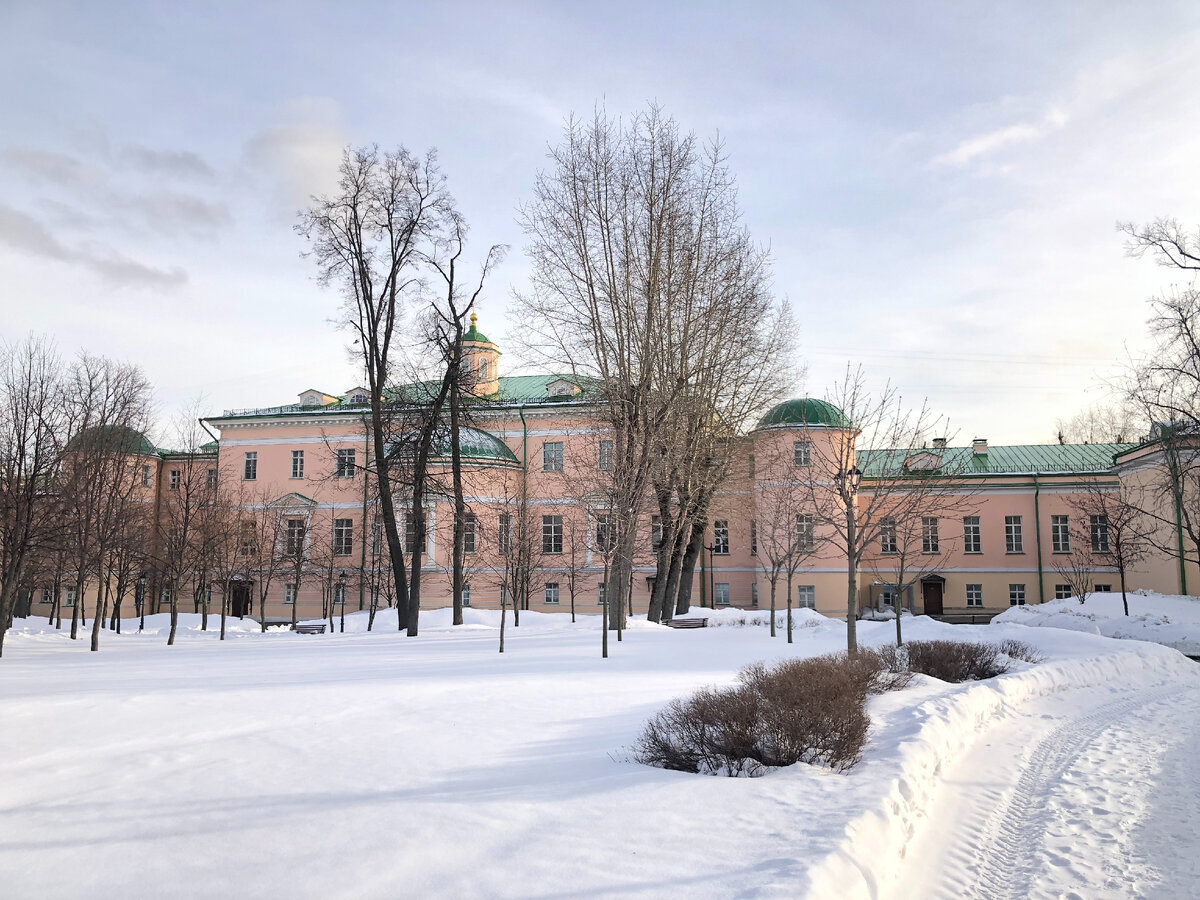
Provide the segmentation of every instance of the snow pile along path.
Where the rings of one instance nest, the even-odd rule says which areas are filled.
[[[1180,595],[1166,595],[1140,590],[1128,594],[1130,615],[1125,615],[1120,592],[1100,592],[1089,595],[1083,604],[1076,598],[1058,599],[1041,604],[1012,607],[996,617],[995,622],[1080,631],[1114,638],[1150,641],[1171,647],[1189,656],[1200,656],[1200,598]]]
[[[1042,663],[989,681],[960,686],[960,691],[889,713],[887,707],[899,705],[896,693],[878,699],[872,715],[885,720],[896,744],[886,754],[874,753],[866,765],[894,767],[896,774],[877,806],[848,823],[839,849],[811,867],[807,898],[873,898],[891,892],[896,897],[933,896],[931,884],[914,892],[910,869],[903,864],[921,827],[936,831],[936,848],[967,848],[974,855],[949,867],[944,853],[917,872],[949,871],[940,897],[1028,897],[1039,864],[1029,856],[1046,823],[1038,802],[1112,720],[1162,700],[1177,700],[1183,691],[1200,698],[1200,668],[1177,652],[1149,644],[1117,644],[1112,652]],[[997,731],[997,725],[1032,711],[1042,699],[1059,696],[1069,712],[1064,724],[1032,744],[1028,736],[1001,759],[1012,764],[1011,781],[1001,781],[1002,790],[985,805],[989,818],[971,834],[950,824],[938,801],[949,770]],[[1112,846],[1098,839],[1084,856],[1096,863],[1112,857]],[[1018,629],[995,627],[997,639],[1021,635]],[[1094,705],[1096,697],[1116,697]],[[1070,852],[1078,857],[1081,848],[1077,843]],[[949,808],[956,812],[963,798]]]

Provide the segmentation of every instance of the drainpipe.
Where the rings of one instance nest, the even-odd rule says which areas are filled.
[[[1187,595],[1186,570],[1186,564],[1182,523],[1182,515],[1179,492],[1173,491],[1174,495],[1179,565],[1180,595]]]
[[[527,441],[528,431],[523,407],[519,406],[518,412],[522,425],[522,460],[521,503],[521,520],[520,526],[522,530],[528,527],[528,514],[527,479],[528,467],[527,463],[528,453]],[[526,589],[527,585],[528,573],[520,572],[520,590],[514,592],[513,602],[515,610],[518,602],[527,603]],[[526,541],[531,540],[531,535],[524,534],[522,538]],[[606,623],[601,623],[603,629]],[[516,594],[522,594],[519,598]]]
[[[700,553],[700,588],[701,608],[707,608],[706,597],[705,557],[705,545],[701,542]]]
[[[365,604],[365,574],[367,550],[367,543],[369,536],[373,536],[373,529],[368,529],[368,479],[367,474],[370,464],[370,452],[371,440],[369,426],[364,415],[364,455],[362,475],[363,486],[362,493],[362,516],[361,523],[362,539],[360,559],[359,588],[359,611],[363,611]]]
[[[1043,564],[1043,555],[1040,522],[1040,505],[1039,501],[1040,489],[1037,472],[1033,475],[1035,491],[1034,497],[1035,515],[1035,537],[1036,543],[1039,585],[1039,603],[1045,603]]]

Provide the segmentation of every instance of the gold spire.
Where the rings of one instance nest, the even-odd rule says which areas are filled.
[[[472,311],[470,318],[471,327],[474,328],[476,327],[477,319],[476,312]]]

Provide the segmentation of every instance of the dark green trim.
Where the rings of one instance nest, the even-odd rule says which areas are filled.
[[[1036,472],[1033,476],[1034,489],[1035,535],[1038,565],[1039,589],[1039,603],[1045,603],[1045,597],[1043,559],[1043,553],[1040,522],[1040,486]]]

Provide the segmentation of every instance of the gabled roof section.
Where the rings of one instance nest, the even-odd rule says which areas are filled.
[[[284,508],[295,508],[299,507],[312,508],[318,505],[316,500],[308,497],[297,492],[292,492],[282,496],[271,503],[270,506]]]
[[[934,451],[913,451],[893,450],[865,451],[858,455],[858,464],[867,478],[901,474],[905,460],[921,453],[936,454],[941,458],[940,470],[955,477],[962,475],[1021,474],[1098,474],[1112,471],[1115,456],[1137,446],[1133,444],[1048,444],[1038,445],[990,446],[985,453],[975,453],[972,447],[951,447]]]

